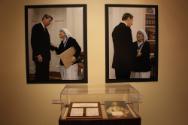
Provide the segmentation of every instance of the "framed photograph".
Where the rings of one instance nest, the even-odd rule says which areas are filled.
[[[26,56],[26,69],[27,83],[87,83],[88,79],[87,72],[87,15],[87,8],[86,4],[77,4],[69,5],[25,5],[25,34]]]
[[[105,44],[106,50],[105,48],[106,60],[106,83],[123,82],[129,82],[158,81],[158,5],[141,5],[109,4],[105,4]]]

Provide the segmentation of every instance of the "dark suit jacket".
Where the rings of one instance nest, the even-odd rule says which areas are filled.
[[[132,37],[132,32],[129,26],[128,28],[124,23],[121,23],[115,27],[112,33],[113,42],[114,46],[114,54],[112,66],[113,68],[117,68],[129,70],[132,68],[133,61],[133,57],[132,50],[133,52],[132,46],[133,48]]]
[[[75,39],[71,37],[70,36],[65,46],[64,47],[64,43],[62,41],[58,48],[55,49],[57,54],[60,54],[71,47],[74,47],[76,51],[75,55],[74,56],[76,57],[77,61],[74,63],[77,63],[78,59],[79,55],[80,57],[81,49],[79,45]],[[60,59],[60,64],[63,65],[62,61]]]
[[[149,42],[144,42],[143,46],[141,50],[142,55],[138,57],[137,58],[135,53],[135,60],[133,71],[140,72],[145,72],[150,70],[151,69],[150,60],[150,46]],[[137,52],[138,46],[137,42],[134,42],[134,47],[135,49],[134,50],[136,54]]]
[[[44,29],[41,23],[37,23],[39,24],[35,24],[32,29],[31,39],[31,43],[33,51],[33,60],[36,61],[36,56],[40,54],[42,55],[43,59],[43,61],[50,61],[51,58],[50,53],[50,37],[47,29]]]

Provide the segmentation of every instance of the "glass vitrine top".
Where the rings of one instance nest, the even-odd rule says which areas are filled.
[[[66,85],[62,91],[61,90],[61,95],[77,95],[81,94],[79,95],[88,94],[124,94],[135,93],[139,94],[137,90],[132,86],[129,84],[107,84],[109,85],[99,86],[101,87],[96,87],[85,85]]]

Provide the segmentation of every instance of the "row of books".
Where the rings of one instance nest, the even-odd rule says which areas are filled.
[[[146,32],[148,36],[148,40],[155,40],[155,37],[156,33],[155,32],[155,28],[153,27],[146,27]]]
[[[146,26],[156,25],[155,24],[155,15],[146,14]]]
[[[150,52],[153,53],[154,53],[155,45],[156,33],[155,29],[156,31],[155,26],[156,22],[155,18],[156,20],[155,15],[155,9],[153,8],[147,8],[146,11],[145,19],[146,21],[145,23],[146,27],[145,29],[148,36],[148,39],[150,43]]]

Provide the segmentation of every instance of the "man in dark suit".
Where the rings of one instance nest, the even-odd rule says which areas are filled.
[[[132,36],[132,32],[130,27],[132,26],[133,22],[133,16],[129,13],[125,13],[122,17],[122,22],[115,27],[112,33],[113,42],[114,48],[114,54],[112,66],[115,70],[116,79],[119,80],[123,80],[130,79],[130,72],[132,68],[133,64],[133,52],[132,46],[133,48]]]
[[[47,25],[48,27],[53,19],[53,17],[47,14],[45,14],[42,19],[42,22],[34,25],[32,29],[31,40],[31,44],[33,52],[33,60],[35,63],[35,70],[36,68],[35,75],[35,79],[38,81],[45,81],[49,80],[49,63],[51,58],[50,49],[51,45],[50,42],[50,38],[49,33],[47,29]]]

